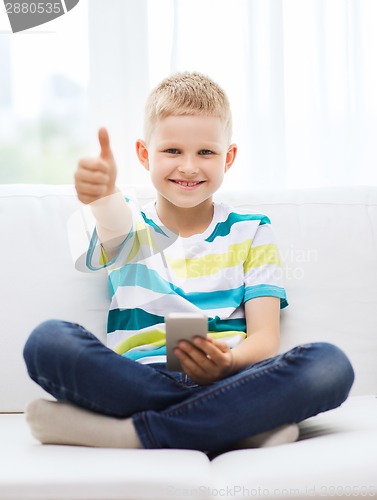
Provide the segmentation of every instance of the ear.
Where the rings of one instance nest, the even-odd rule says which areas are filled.
[[[145,169],[149,171],[149,155],[148,151],[147,146],[144,140],[140,139],[139,138],[136,142],[136,152],[139,160]]]
[[[224,172],[227,172],[234,162],[237,154],[237,151],[238,149],[236,144],[231,144],[228,149],[226,156],[225,168]]]

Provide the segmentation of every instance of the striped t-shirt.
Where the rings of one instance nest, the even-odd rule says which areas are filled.
[[[232,348],[246,337],[246,325],[244,309],[244,302],[257,297],[270,296],[280,298],[281,309],[287,305],[286,294],[282,284],[282,274],[278,250],[268,217],[236,210],[224,203],[214,203],[214,215],[211,223],[203,233],[184,238],[165,227],[159,219],[153,203],[142,209],[138,209],[132,200],[128,200],[133,211],[133,227],[115,258],[108,263],[94,231],[87,256],[87,265],[89,269],[107,268],[111,299],[107,327],[107,345],[117,353],[142,363],[166,362],[165,329],[164,316],[170,312],[204,312],[208,317],[208,331],[210,337],[223,340]]]

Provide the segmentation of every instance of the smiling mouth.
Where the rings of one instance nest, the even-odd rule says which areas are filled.
[[[193,187],[201,184],[205,181],[183,181],[179,180],[171,179],[171,181],[181,186],[186,187]]]

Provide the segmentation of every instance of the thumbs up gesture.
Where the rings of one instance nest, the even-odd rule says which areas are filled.
[[[75,182],[75,186],[79,200],[84,203],[88,204],[107,196],[114,194],[116,190],[115,184],[117,172],[116,163],[110,145],[110,141],[107,129],[101,128],[98,133],[100,148],[100,153],[98,157],[89,157],[80,159],[77,169],[74,176]]]

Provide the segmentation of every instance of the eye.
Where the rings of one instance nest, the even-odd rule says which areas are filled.
[[[176,155],[180,153],[180,151],[178,149],[174,148],[170,148],[163,151],[166,153]]]
[[[203,149],[199,151],[199,155],[210,156],[208,155],[213,155],[214,153],[213,151],[205,149]]]

